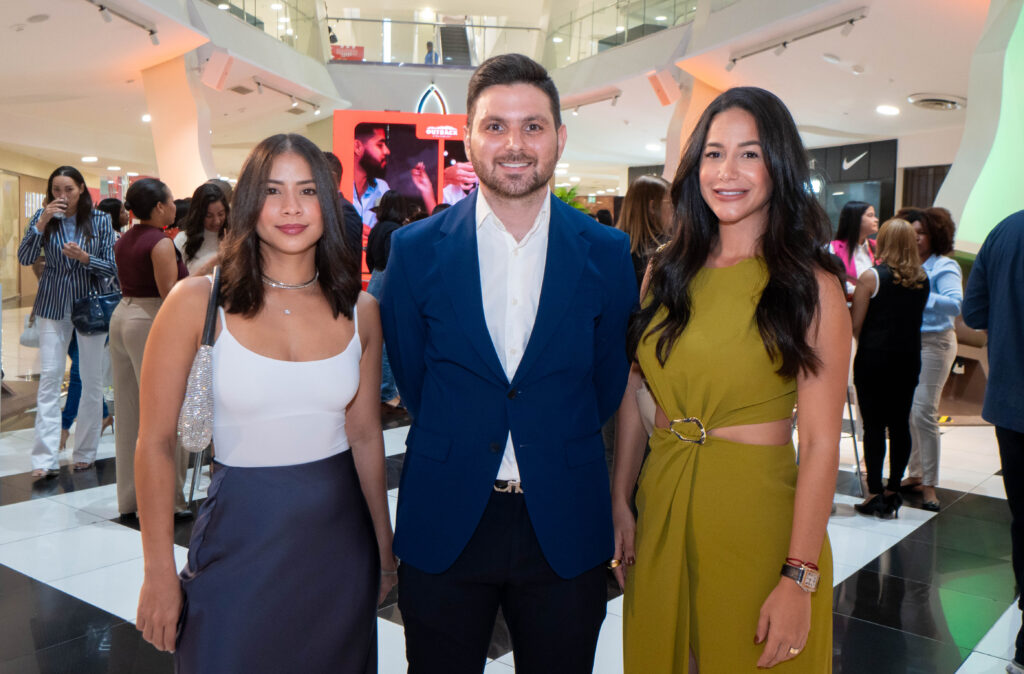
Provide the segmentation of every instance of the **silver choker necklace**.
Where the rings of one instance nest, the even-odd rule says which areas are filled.
[[[262,276],[263,283],[272,287],[282,289],[302,289],[310,287],[318,280],[319,272],[317,270],[313,278],[306,282],[295,284],[287,283],[275,280],[264,274]]]

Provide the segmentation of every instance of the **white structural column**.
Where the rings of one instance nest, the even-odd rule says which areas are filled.
[[[671,182],[679,165],[680,159],[690,135],[706,108],[721,92],[701,80],[695,78],[684,71],[682,75],[681,96],[677,102],[666,133],[666,153],[663,177]]]
[[[212,153],[209,108],[201,92],[201,84],[196,68],[189,68],[192,56],[184,55],[146,69],[142,73],[148,111],[152,118],[151,125],[159,177],[168,185],[176,198],[190,197],[195,188],[216,174]]]
[[[976,252],[989,231],[1005,217],[1024,208],[1024,192],[1021,188],[1020,158],[1024,151],[1024,0],[992,0],[983,34],[972,57],[964,133],[954,162],[934,204],[949,209],[958,225],[957,249]]]

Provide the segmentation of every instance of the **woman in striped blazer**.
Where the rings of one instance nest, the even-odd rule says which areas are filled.
[[[39,329],[41,367],[32,455],[34,477],[56,477],[59,467],[58,455],[61,425],[60,392],[71,334],[75,332],[80,354],[80,370],[83,389],[73,459],[75,470],[85,470],[92,466],[99,441],[102,399],[102,353],[107,334],[84,335],[75,331],[71,321],[72,301],[88,294],[91,288],[102,289],[116,274],[113,252],[114,235],[109,214],[93,208],[92,198],[79,171],[72,166],[61,166],[50,175],[43,208],[34,214],[17,252],[21,265],[32,265],[44,249],[46,259],[33,309]]]

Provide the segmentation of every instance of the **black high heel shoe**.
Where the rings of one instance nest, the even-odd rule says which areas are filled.
[[[885,506],[884,512],[881,516],[887,519],[894,519],[898,518],[898,512],[903,503],[903,499],[900,493],[896,492],[883,497]]]
[[[855,504],[854,508],[858,513],[869,516],[882,516],[887,506],[884,498],[882,494],[878,494],[873,497],[867,502],[860,504]]]

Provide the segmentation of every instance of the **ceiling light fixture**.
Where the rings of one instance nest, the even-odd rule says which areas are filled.
[[[724,69],[728,72],[730,72],[735,68],[737,61],[735,58],[729,60]]]
[[[141,117],[141,121],[144,123],[148,123],[152,121],[152,116],[148,113],[144,113]]]
[[[231,6],[227,3],[219,3],[216,7],[220,10],[229,10]]]
[[[314,114],[315,116],[319,116],[321,114],[321,110],[320,106],[316,106],[314,110]]]
[[[581,179],[579,176],[571,176],[568,180],[572,183],[579,183]]]
[[[728,72],[739,61],[771,50],[777,55],[781,55],[789,45],[797,41],[839,28],[842,35],[848,35],[855,23],[866,18],[868,14],[867,6],[845,13],[825,22],[815,25],[791,35],[762,44],[742,53],[730,55],[729,59],[725,67]]]
[[[660,143],[649,143],[645,145],[645,150],[652,152],[659,152],[663,149]]]
[[[851,72],[855,75],[859,75],[864,74],[865,70],[864,66],[858,64],[851,67]]]
[[[307,106],[315,115],[319,106],[311,101],[297,96],[289,92],[285,91],[265,82],[254,76],[252,79],[257,89],[258,93],[262,94],[264,89],[272,91],[288,98],[291,104],[289,108],[296,108],[301,103]]]
[[[95,156],[84,156],[80,158],[83,163],[94,163],[98,161],[98,158]]]
[[[107,169],[109,171],[117,172],[121,171],[121,167],[119,166],[108,166]]]
[[[282,8],[282,4],[280,3],[274,3],[270,5],[270,9],[276,11],[280,11]]]
[[[114,16],[147,32],[153,45],[158,45],[157,29],[125,14],[115,8],[112,8],[103,2],[96,0],[85,0],[98,9],[105,22],[111,22]]]
[[[655,21],[663,22],[667,20],[667,16],[661,15],[655,17]]]
[[[581,107],[605,101],[612,101],[613,106],[620,95],[622,95],[622,90],[614,86],[605,86],[585,94],[567,96],[561,99],[560,104],[563,111],[572,109],[575,114]]]
[[[559,169],[568,169],[570,165],[569,163],[565,162],[561,162],[557,164],[556,163],[556,168]]]
[[[900,114],[900,111],[898,107],[891,105],[883,104],[876,107],[876,113],[886,116],[895,116]]]
[[[126,175],[128,177],[138,177],[140,173],[136,172],[126,172],[125,176]]]
[[[626,30],[624,26],[616,26],[615,31],[617,33],[621,33],[626,31],[624,30]]]
[[[552,38],[552,42],[558,44],[556,43],[561,43],[563,42],[563,38],[559,36],[555,36]]]
[[[833,64],[838,64],[841,60],[839,56],[831,53],[825,53],[821,56],[825,62]]]
[[[578,116],[579,114],[579,106],[575,106],[577,107],[573,108],[572,113],[573,116]]]

